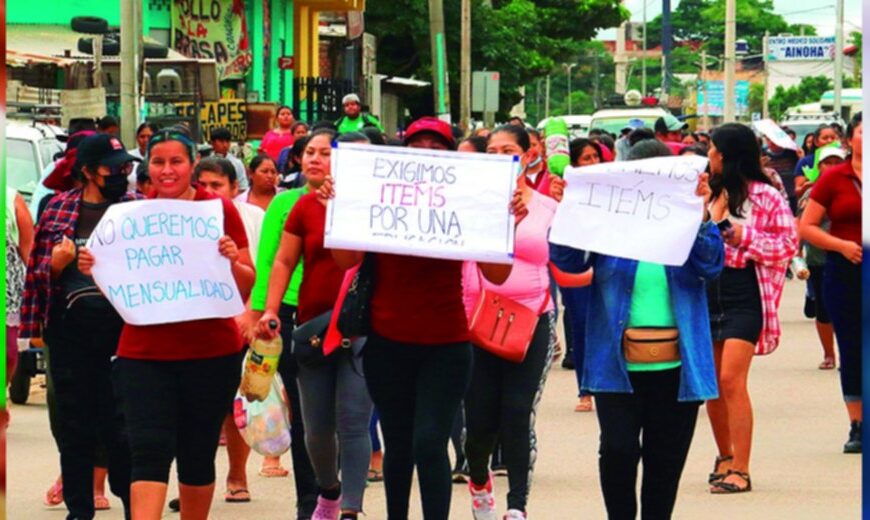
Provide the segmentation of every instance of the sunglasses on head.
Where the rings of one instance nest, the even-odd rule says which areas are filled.
[[[195,145],[189,136],[179,131],[171,130],[163,130],[154,134],[149,141],[148,146],[149,152],[156,145],[163,142],[173,141],[182,142],[188,149],[192,160],[195,156]]]

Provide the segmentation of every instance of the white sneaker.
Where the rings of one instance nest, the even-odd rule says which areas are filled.
[[[502,520],[526,520],[526,514],[523,512],[515,509],[511,509],[506,512]]]
[[[474,520],[498,520],[495,508],[495,498],[493,492],[493,485],[492,474],[490,474],[484,489],[476,489],[469,478],[469,489],[472,500],[472,511]]]

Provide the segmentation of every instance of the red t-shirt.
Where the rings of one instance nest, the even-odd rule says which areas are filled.
[[[828,170],[818,179],[810,194],[810,198],[825,207],[827,215],[831,222],[830,234],[841,239],[861,244],[862,216],[862,197],[854,183],[861,187],[861,182],[856,175],[852,167],[851,161],[847,161]]]
[[[378,335],[393,341],[415,344],[445,344],[469,341],[468,326],[463,304],[462,283],[462,262],[387,254],[377,254],[375,264],[375,284],[371,302],[372,329]]]
[[[269,155],[273,160],[278,161],[280,154],[283,149],[293,145],[294,141],[293,134],[289,132],[283,133],[279,133],[273,130],[269,130],[264,136],[259,147],[260,151]]]
[[[332,310],[336,302],[345,272],[334,261],[330,251],[323,248],[326,214],[326,207],[319,202],[315,193],[310,193],[301,197],[293,208],[286,221],[284,230],[303,239],[302,257],[304,274],[300,288],[298,302],[298,322],[303,323],[325,312]]]
[[[243,340],[234,318],[215,318],[174,323],[144,326],[125,324],[120,338],[117,355],[122,358],[167,361],[173,361],[210,358],[231,355],[242,350]],[[238,211],[230,201],[221,198],[224,217],[224,233],[232,238],[239,249],[248,249],[248,242],[244,226]],[[207,200],[221,197],[211,194],[197,186],[195,200]]]

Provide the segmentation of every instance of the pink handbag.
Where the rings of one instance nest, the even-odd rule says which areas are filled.
[[[511,299],[484,288],[479,268],[478,269],[481,290],[480,297],[470,320],[470,336],[473,344],[501,358],[518,364],[524,360],[540,316],[550,301],[550,294],[547,290],[544,300],[537,312]]]

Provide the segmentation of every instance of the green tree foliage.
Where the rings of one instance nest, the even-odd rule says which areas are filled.
[[[832,89],[832,80],[828,77],[824,76],[804,77],[798,85],[787,88],[778,85],[773,96],[769,101],[770,116],[777,121],[789,108],[803,104],[818,102],[825,91]]]
[[[493,0],[490,7],[481,0],[472,0],[472,69],[478,70],[486,69],[501,72],[500,107],[503,115],[521,99],[519,88],[544,75],[562,62],[577,60],[585,42],[594,37],[598,29],[616,26],[629,16],[618,0]],[[368,3],[366,13],[367,30],[378,38],[378,73],[400,76],[412,76],[427,81],[431,81],[431,60],[427,0],[391,0]],[[444,0],[445,32],[450,83],[451,108],[455,118],[458,114],[459,102],[460,22],[460,0]],[[413,117],[432,113],[431,91],[421,91],[407,100]]]
[[[857,52],[855,56],[855,62],[854,83],[860,85],[862,80],[862,65],[863,61],[862,50],[863,49],[862,42],[863,42],[862,33],[858,31],[854,31],[850,33],[851,43],[857,47]]]
[[[674,37],[675,41],[696,40],[703,41],[706,49],[711,55],[721,55],[724,51],[725,0],[682,0],[671,16]],[[815,28],[807,25],[789,25],[781,15],[775,13],[773,0],[736,0],[737,24],[736,28],[737,38],[747,40],[752,54],[761,53],[763,33],[768,30],[772,35],[783,33],[805,34],[815,35]],[[659,45],[662,40],[662,19],[660,15],[648,23],[648,41],[651,46]]]

